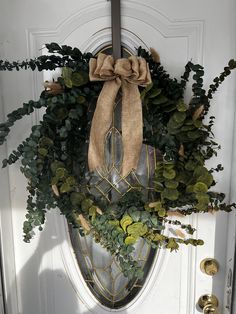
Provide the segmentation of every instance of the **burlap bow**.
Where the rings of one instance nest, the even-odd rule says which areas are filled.
[[[124,177],[131,171],[137,169],[142,145],[143,136],[142,105],[138,85],[145,86],[151,83],[150,71],[145,59],[134,56],[131,56],[127,59],[122,58],[115,61],[112,56],[100,53],[97,58],[90,58],[90,71],[89,75],[91,81],[105,81],[97,101],[96,109],[93,117],[90,134],[90,138],[88,156],[88,162],[90,171],[97,169],[104,169],[104,149],[105,137],[111,126],[115,102],[118,91],[121,87],[122,93],[122,115],[121,120],[123,152],[123,160],[121,173]]]

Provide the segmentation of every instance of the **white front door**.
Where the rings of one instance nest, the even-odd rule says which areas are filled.
[[[8,314],[45,314],[108,313],[112,311],[99,304],[89,291],[80,273],[71,245],[65,220],[54,211],[49,214],[44,231],[36,235],[29,245],[22,241],[22,224],[24,220],[27,193],[25,189],[26,183],[19,170],[19,163],[0,173],[1,190],[1,222],[3,261]],[[122,42],[133,50],[140,45],[146,48],[153,47],[159,52],[163,65],[172,76],[180,77],[188,60],[205,65],[205,85],[209,85],[214,77],[221,72],[229,59],[235,57],[236,40],[234,35],[235,27],[235,4],[233,0],[184,1],[122,0]],[[208,214],[190,217],[189,221],[198,229],[197,236],[205,241],[205,245],[199,248],[183,247],[176,253],[170,253],[164,250],[158,252],[155,264],[145,285],[138,297],[124,308],[116,311],[122,314],[152,314],[192,314],[201,312],[197,306],[198,299],[201,295],[214,293],[219,301],[219,308],[222,313],[229,314],[230,292],[232,288],[227,280],[233,270],[233,255],[235,235],[235,212],[228,215],[220,213],[216,215]],[[2,0],[0,4],[0,59],[19,60],[39,56],[44,43],[54,42],[76,46],[83,51],[96,51],[111,42],[110,1],[83,0],[34,1],[23,0],[19,2]],[[235,201],[236,182],[234,176],[235,166],[233,162],[236,151],[232,145],[235,141],[234,134],[235,75],[229,79],[215,96],[211,114],[216,115],[215,135],[222,148],[218,156],[211,164],[223,163],[225,171],[217,176],[217,189],[226,193],[229,201]],[[43,75],[28,72],[0,73],[0,121],[4,121],[7,114],[31,98],[37,99],[42,88]],[[1,156],[13,150],[29,133],[30,126],[41,117],[37,115],[17,123],[10,136],[6,146],[1,148]],[[212,278],[200,271],[200,262],[207,257],[214,258],[220,263],[220,271]],[[228,236],[232,245],[227,248]]]

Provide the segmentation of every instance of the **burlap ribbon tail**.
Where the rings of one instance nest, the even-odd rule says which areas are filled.
[[[132,170],[136,170],[138,165],[142,145],[143,137],[142,105],[138,85],[142,86],[146,86],[151,83],[150,71],[145,59],[134,56],[131,56],[127,59],[124,58],[114,61],[113,57],[100,53],[97,58],[90,58],[90,65],[89,75],[91,81],[105,81],[97,101],[96,107],[91,126],[88,156],[89,171],[100,170],[104,170],[105,138],[111,126],[116,97],[120,87],[122,92],[122,106],[121,123],[122,133],[123,159],[121,173],[124,176],[128,175]]]

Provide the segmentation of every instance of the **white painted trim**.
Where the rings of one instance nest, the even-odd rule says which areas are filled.
[[[1,173],[0,178],[1,187],[0,192],[0,197],[1,201],[0,206],[0,230],[2,262],[3,269],[2,270],[4,281],[3,286],[6,299],[6,306],[7,314],[14,314],[18,313],[17,300],[16,278],[15,261],[15,255],[13,234],[12,213],[12,208],[10,199],[10,195],[9,174],[8,169],[0,169]],[[7,149],[5,145],[0,148],[0,152],[1,160],[7,157]],[[0,96],[0,117],[4,117],[4,114],[2,98]],[[1,89],[0,94],[1,96]]]
[[[203,63],[204,27],[204,20],[188,19],[171,20],[155,9],[143,4],[131,1],[127,2],[122,1],[122,10],[123,18],[128,17],[138,21],[142,21],[167,38],[183,37],[187,39],[188,45],[187,58],[197,62]],[[28,55],[31,59],[38,55],[45,43],[50,42],[65,43],[68,36],[83,25],[93,20],[97,20],[104,17],[110,17],[109,3],[104,3],[104,1],[100,1],[93,5],[85,7],[67,18],[54,28],[30,28],[26,30]],[[33,97],[39,96],[42,79],[42,73],[33,72]],[[105,36],[107,41],[111,42],[111,29],[110,27],[104,30],[104,34],[110,34]],[[79,48],[83,51],[89,49],[93,51],[87,42]],[[93,38],[90,38],[93,42],[95,38],[103,39],[95,32]],[[129,44],[129,48],[133,37],[137,36],[129,32],[131,41]],[[139,43],[144,46],[146,46],[143,40],[139,38]],[[122,37],[125,32],[127,36],[128,31],[122,28]],[[132,47],[136,48],[137,46]]]
[[[128,17],[137,20],[143,21],[145,24],[149,25],[160,33],[165,37],[169,38],[174,37],[186,37],[188,40],[188,57],[193,58],[194,61],[198,62],[202,62],[204,38],[204,21],[195,19],[181,19],[171,20],[155,9],[149,6],[130,1],[122,3],[122,18]],[[109,4],[104,5],[104,1],[96,2],[96,5],[89,6],[79,11],[62,22],[53,29],[39,28],[37,29],[33,28],[27,30],[27,39],[29,55],[31,57],[35,57],[38,53],[38,52],[46,42],[56,41],[59,43],[64,43],[69,35],[81,26],[93,20],[99,19],[102,17],[110,16]],[[79,48],[83,51],[83,47]],[[109,31],[111,33],[110,28]]]
[[[5,298],[6,300],[5,296],[5,292],[3,284],[4,282],[3,271],[2,254],[2,250],[0,253],[0,314],[6,314],[5,307],[6,305]],[[0,245],[2,249],[2,241],[0,241]]]
[[[230,314],[236,314],[236,250],[235,248],[234,261],[234,269],[233,274],[234,280],[233,278],[232,297],[232,313]],[[236,235],[236,231],[235,229],[235,233]]]
[[[235,210],[229,214],[228,219],[228,238],[227,245],[226,266],[226,270],[224,298],[223,311],[224,314],[236,314],[236,267],[236,262],[235,258],[236,254],[236,212]],[[229,200],[230,203],[236,202],[236,179],[235,175],[236,171],[236,166],[235,162],[236,158],[236,138],[235,134],[236,128],[236,112],[234,108],[233,121],[234,121],[234,125],[232,133],[233,135],[232,142],[232,146],[231,169],[230,187]],[[231,272],[233,276],[231,284],[229,278],[231,276]],[[230,313],[234,309],[235,313]],[[234,286],[234,292],[233,289],[233,284]]]

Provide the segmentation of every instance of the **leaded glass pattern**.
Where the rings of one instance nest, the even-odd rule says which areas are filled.
[[[144,284],[155,255],[155,250],[151,249],[149,245],[147,245],[143,239],[140,239],[136,245],[134,253],[136,259],[144,270],[144,280],[130,280],[123,275],[119,266],[115,258],[110,255],[107,251],[98,244],[89,236],[81,237],[76,229],[70,228],[70,232],[71,240],[74,250],[81,272],[86,283],[99,302],[109,308],[119,308],[126,305],[128,303],[139,293]]]

